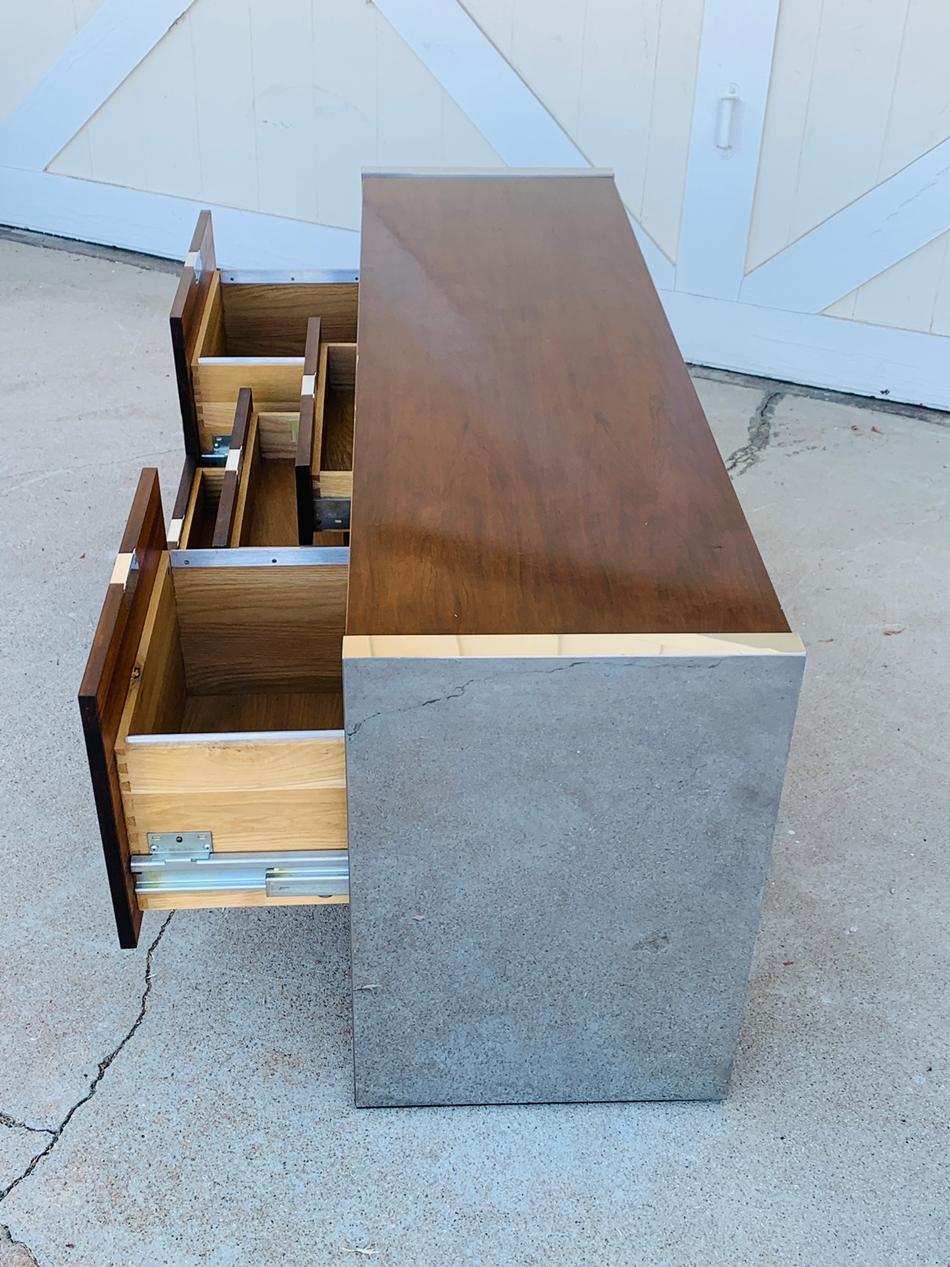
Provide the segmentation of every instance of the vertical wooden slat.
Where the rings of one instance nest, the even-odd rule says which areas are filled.
[[[211,212],[204,209],[199,215],[190,248],[170,312],[170,330],[186,452],[196,458],[200,453],[198,426],[190,364],[204,307],[216,268]]]
[[[253,407],[253,395],[249,388],[243,387],[238,393],[230,442],[227,467],[225,471],[212,540],[212,548],[225,548],[233,543],[231,539],[237,504],[237,499]]]
[[[319,441],[315,450],[315,388],[319,357],[321,322],[319,317],[310,317],[307,326],[300,404],[300,415],[295,463],[295,481],[297,505],[298,537],[300,545],[312,545],[315,528],[313,500],[314,496],[314,475],[318,472],[319,454]]]

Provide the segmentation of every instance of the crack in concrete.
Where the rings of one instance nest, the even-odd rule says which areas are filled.
[[[4,1112],[0,1111],[0,1126],[12,1129],[20,1129],[29,1132],[47,1134],[54,1134],[54,1128],[34,1126],[15,1118]]]
[[[34,1156],[22,1172],[0,1191],[0,1202],[6,1199],[15,1188],[30,1176],[42,1160],[51,1154],[76,1112],[94,1097],[108,1069],[136,1033],[145,1017],[152,988],[152,964],[153,956],[173,917],[173,911],[165,919],[146,953],[145,980],[138,1011],[132,1024],[118,1044],[99,1062],[97,1071],[84,1095],[71,1106],[58,1126],[48,1132],[52,1136],[45,1147]]]
[[[637,667],[626,660],[619,660],[615,665],[604,659],[596,660],[574,660],[550,669],[524,669],[514,673],[508,670],[470,679],[457,688],[444,695],[408,705],[400,708],[380,710],[355,723],[345,731],[348,739],[354,738],[365,724],[381,716],[395,716],[463,696],[471,685],[487,682],[498,678],[533,674],[548,675],[561,672],[592,663],[597,663],[605,667]],[[716,668],[721,662],[720,658],[700,664],[683,664],[676,656],[666,659],[650,660],[666,667],[675,665],[686,668]]]
[[[775,409],[786,394],[784,390],[775,390],[764,394],[748,424],[748,439],[746,444],[737,449],[725,461],[727,471],[737,478],[758,462],[771,440],[771,427]]]
[[[20,1250],[27,1263],[33,1267],[42,1267],[29,1245],[14,1236],[8,1225],[0,1223],[0,1244],[5,1242],[15,1249]]]
[[[869,396],[795,383],[790,381],[696,365],[688,366],[692,378],[733,384],[767,391],[779,390],[786,396],[818,400],[864,411],[877,412],[914,419],[946,428],[950,425],[950,414],[934,407],[887,399],[887,388],[882,395]]]

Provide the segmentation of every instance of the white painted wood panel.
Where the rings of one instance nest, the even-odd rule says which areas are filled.
[[[941,321],[941,314],[950,308],[950,275],[947,271],[948,249],[950,245],[950,233],[944,233],[824,310],[826,314],[854,319],[863,322],[909,330],[946,334],[950,332]]]
[[[950,85],[946,73],[946,56],[950,41],[950,6],[937,0],[834,0],[782,0],[775,48],[755,203],[746,264],[751,271],[789,244],[950,136]]]
[[[318,220],[317,162],[306,160],[313,144],[316,104],[314,89],[314,15],[311,0],[268,0],[267,5],[249,4],[250,24],[251,75],[254,98],[254,122],[259,206],[302,220]]]
[[[703,13],[703,0],[681,0],[676,4],[664,3],[660,15],[652,96],[649,106],[650,127],[643,175],[639,215],[644,226],[671,260],[677,259],[687,172],[687,164]],[[634,127],[637,131],[638,114],[633,113]]]
[[[85,22],[102,0],[49,0],[32,0],[28,3],[15,3],[11,1],[2,6],[2,40],[0,44],[0,121],[9,114],[14,108],[36,85],[50,66],[65,50]]]
[[[580,0],[570,5],[551,4],[548,0],[466,0],[466,9],[578,145],[591,165],[612,168],[624,203],[671,260],[676,257],[692,112],[693,90],[702,19],[703,0]]]
[[[950,5],[932,0],[910,0],[902,40],[899,66],[882,147],[878,178],[885,179],[946,138],[950,132],[950,78],[947,71],[950,48]]]
[[[379,165],[497,165],[501,160],[376,7],[359,0],[257,0],[235,7],[230,0],[198,0],[57,157],[49,169],[56,173],[349,228],[359,227],[360,168]]]

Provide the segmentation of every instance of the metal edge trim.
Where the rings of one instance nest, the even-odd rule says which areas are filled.
[[[421,167],[396,168],[380,167],[362,167],[361,172],[362,177],[487,178],[544,178],[581,177],[614,178],[614,169],[588,167],[566,168],[455,168]]]
[[[221,271],[221,283],[242,284],[324,284],[359,283],[359,271],[350,269],[278,270],[229,269]]]
[[[237,547],[217,549],[179,549],[169,551],[170,568],[174,569],[185,568],[197,569],[202,568],[266,567],[275,566],[312,566],[349,565],[349,546],[283,546],[268,549],[263,547]]]

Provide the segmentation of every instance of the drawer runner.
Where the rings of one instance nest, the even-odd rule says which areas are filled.
[[[133,855],[130,860],[137,894],[207,893],[226,892],[256,893],[269,897],[348,897],[348,856],[346,850],[289,851],[210,853],[200,856],[170,855],[163,857],[147,854]]]

